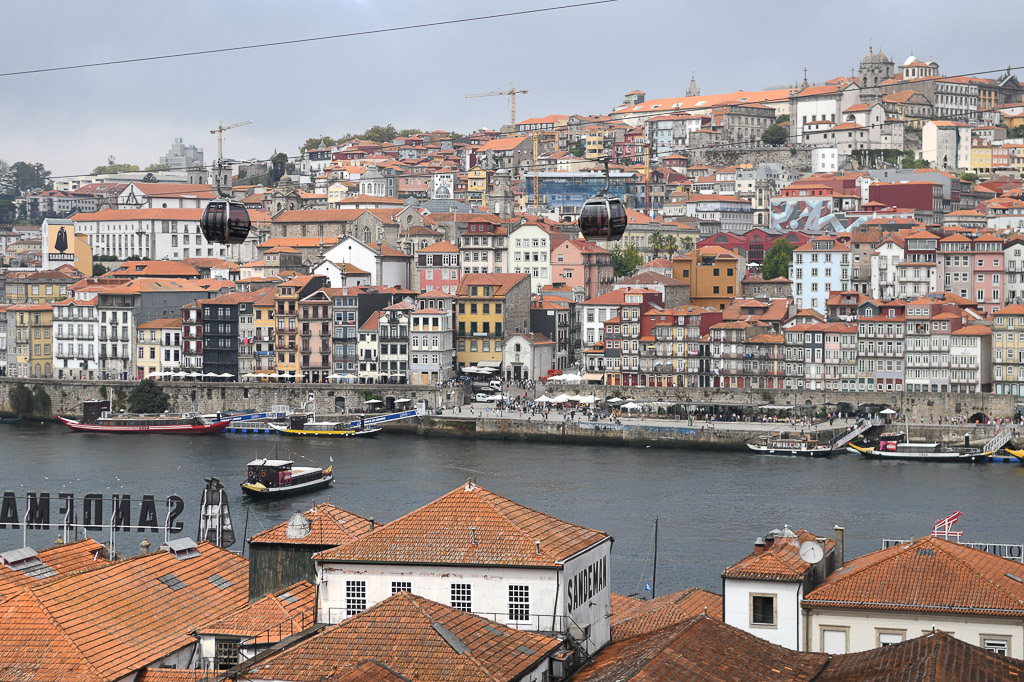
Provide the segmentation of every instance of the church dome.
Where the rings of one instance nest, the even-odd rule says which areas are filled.
[[[403,205],[416,208],[420,207],[420,203],[418,199],[414,196],[410,196],[404,200]]]
[[[914,62],[918,61],[915,55],[911,54],[904,62],[903,64],[904,66],[912,64]]]
[[[869,53],[862,59],[862,63],[870,64],[881,63],[887,63],[891,60],[881,51],[875,54],[870,46],[869,48]]]

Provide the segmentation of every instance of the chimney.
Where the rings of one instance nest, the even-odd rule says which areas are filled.
[[[540,541],[536,541],[536,554],[539,555],[541,554],[541,543]]]
[[[471,536],[471,543],[473,546],[477,545],[476,527],[474,526],[470,528]]]
[[[764,553],[766,547],[766,543],[763,537],[757,537],[754,544],[754,555],[759,555]]]
[[[375,520],[372,516],[369,519],[370,527],[370,529],[372,532],[375,528]]]
[[[844,528],[835,524],[834,529],[836,537],[836,571],[842,568],[844,564]]]

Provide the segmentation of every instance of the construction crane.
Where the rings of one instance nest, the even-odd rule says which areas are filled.
[[[225,126],[221,123],[216,129],[209,131],[218,136],[218,161],[223,161],[223,132],[231,129],[248,125],[254,122],[250,120]]]
[[[515,132],[516,120],[516,94],[526,94],[528,91],[524,89],[516,89],[513,83],[510,82],[510,86],[508,90],[484,93],[466,95],[465,98],[473,98],[497,96],[509,96],[511,132]]]

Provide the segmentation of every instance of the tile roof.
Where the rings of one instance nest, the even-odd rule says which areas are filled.
[[[802,542],[814,541],[818,536],[802,529],[795,532],[795,538],[777,537],[759,553],[756,551],[724,571],[722,576],[729,579],[738,579],[780,581],[799,581],[813,566],[799,556],[799,547]],[[834,544],[832,540],[826,540],[826,553],[833,548]]]
[[[470,565],[556,567],[572,555],[612,537],[606,533],[569,523],[514,502],[468,481],[444,496],[357,539],[314,556],[315,560],[363,563],[416,563]]]
[[[103,548],[97,541],[88,538],[78,541],[54,545],[36,553],[39,563],[25,570],[19,570],[9,567],[0,567],[0,601],[21,591],[24,587],[34,584],[34,579],[39,580],[59,575],[82,571],[107,565],[107,559],[99,554]]]
[[[514,149],[528,140],[529,138],[525,136],[518,137],[498,138],[487,142],[477,148],[477,152],[488,151],[509,151]]]
[[[713,619],[721,620],[723,609],[723,599],[721,595],[692,587],[685,590],[648,600],[644,600],[612,594],[611,635],[613,641],[619,641],[651,632],[700,615],[705,615]]]
[[[44,580],[0,604],[0,667],[7,682],[32,682],[117,680],[194,642],[190,633],[203,623],[245,605],[248,597],[248,560],[208,543],[201,543],[198,556],[181,560],[164,551],[141,555],[92,570]]]
[[[460,249],[459,249],[458,245],[451,241],[440,241],[418,250],[417,253],[458,253]]]
[[[396,673],[416,680],[446,682],[493,682],[497,680],[514,680],[536,667],[561,646],[560,640],[545,635],[513,629],[478,616],[436,603],[408,592],[399,592],[386,600],[279,653],[241,670],[246,679],[318,682],[350,666],[370,659]]]
[[[871,608],[876,609],[921,612],[1024,616],[1024,586],[1018,578],[1024,577],[1024,570],[1019,563],[936,537],[926,536],[915,541],[864,555],[848,563],[841,569],[831,574],[821,586],[806,595],[803,604],[809,607]]]
[[[511,288],[524,281],[528,281],[530,276],[524,273],[489,274],[485,273],[469,273],[462,275],[457,292],[457,296],[469,296],[470,286],[490,286],[494,288],[493,296],[498,297],[506,295]]]
[[[956,680],[960,682],[985,682],[999,680],[1019,679],[1024,676],[1024,662],[994,653],[962,641],[945,632],[937,631],[910,640],[861,652],[834,656],[825,669],[816,679],[821,682],[886,682],[890,680],[900,680],[906,682],[935,682]]]
[[[128,261],[109,273],[108,277],[199,277],[199,272],[195,267],[187,263],[174,261]]]
[[[137,330],[148,329],[182,328],[182,318],[178,317],[176,318],[161,318],[138,324],[136,327]]]
[[[264,597],[223,618],[206,624],[198,629],[198,634],[210,634],[248,638],[249,642],[259,644],[273,644],[312,625],[315,620],[316,600],[316,592],[314,586],[307,581],[301,581],[275,593]]]
[[[788,650],[706,616],[701,615],[662,629],[611,644],[596,655],[593,663],[576,673],[572,682],[674,682],[680,680],[699,680],[703,682],[746,682],[750,680],[807,681],[815,679],[829,661],[829,655]]]

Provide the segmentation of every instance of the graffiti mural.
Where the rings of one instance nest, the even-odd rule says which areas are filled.
[[[832,203],[830,198],[774,198],[771,202],[771,229],[776,230],[816,232],[834,232],[846,230],[844,226],[837,215],[832,213]]]

